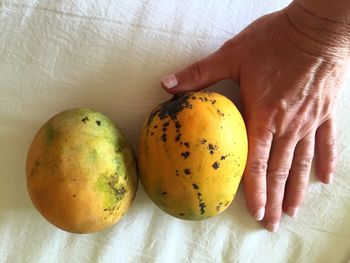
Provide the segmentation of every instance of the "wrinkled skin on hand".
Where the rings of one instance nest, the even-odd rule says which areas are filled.
[[[284,10],[265,16],[255,21],[239,34],[227,42],[216,52],[176,73],[162,78],[162,84],[166,91],[173,94],[186,91],[202,89],[222,79],[232,79],[240,84],[244,118],[247,126],[249,145],[249,154],[244,176],[244,185],[247,208],[252,216],[261,222],[266,229],[273,232],[277,231],[283,211],[292,217],[296,215],[306,193],[312,161],[315,154],[317,178],[326,185],[332,181],[336,163],[334,110],[348,62],[349,52],[349,43],[342,25],[319,18],[292,4]]]

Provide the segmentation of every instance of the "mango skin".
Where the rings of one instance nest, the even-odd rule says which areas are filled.
[[[116,223],[126,212],[134,199],[137,188],[137,175],[135,159],[132,150],[121,133],[109,118],[100,113],[93,110],[80,108],[82,109],[71,109],[58,114],[49,120],[36,134],[28,152],[26,168],[27,180],[27,187],[31,200],[39,212],[52,224],[63,230],[74,233],[89,233],[102,230]]]
[[[246,129],[242,116],[233,103],[225,96],[212,92],[202,91],[177,96],[155,108],[144,122],[139,143],[139,168],[140,180],[147,194],[162,210],[175,217],[187,220],[200,220],[212,217],[224,211],[232,201],[236,193],[246,164],[248,149],[248,143]]]

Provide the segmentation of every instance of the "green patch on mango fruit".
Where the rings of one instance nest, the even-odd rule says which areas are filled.
[[[89,161],[95,163],[98,157],[98,153],[96,149],[94,149],[90,151],[88,157]]]
[[[112,209],[116,206],[116,204],[124,198],[124,194],[128,192],[125,186],[120,182],[118,174],[114,173],[116,174],[110,175],[102,174],[96,182],[95,185],[95,189],[101,193],[103,193],[104,202],[103,206],[107,208]]]
[[[46,142],[47,144],[51,144],[56,134],[56,132],[52,125],[50,124],[48,124],[46,130]]]

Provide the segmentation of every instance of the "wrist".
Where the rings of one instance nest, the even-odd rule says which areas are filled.
[[[350,53],[350,25],[333,20],[324,16],[320,16],[314,12],[305,8],[298,2],[307,2],[302,0],[296,0],[283,10],[288,21],[289,37],[298,47],[311,54],[329,59],[333,58],[340,59],[349,57]]]
[[[293,3],[299,6],[308,12],[316,16],[330,21],[334,23],[350,25],[350,2],[347,0],[294,0]]]

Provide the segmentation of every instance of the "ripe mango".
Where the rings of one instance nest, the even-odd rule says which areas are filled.
[[[226,209],[234,198],[246,164],[248,146],[246,130],[242,116],[233,103],[224,96],[213,92],[201,91],[174,96],[171,100],[161,104],[150,113],[143,126],[139,143],[139,170],[141,183],[149,197],[162,209],[171,215],[181,219],[194,220],[199,220],[211,217],[220,213]]]
[[[50,222],[63,230],[75,233],[89,233],[99,231],[114,224],[126,213],[134,198],[137,187],[137,181],[136,164],[132,150],[125,138],[111,120],[102,114],[93,110],[80,108],[68,110],[60,113],[49,120],[37,133],[29,149],[26,168],[28,192],[34,205],[43,216]]]

